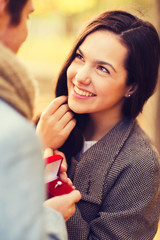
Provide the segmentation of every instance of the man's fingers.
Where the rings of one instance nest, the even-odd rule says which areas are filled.
[[[81,194],[78,190],[74,190],[70,193],[69,193],[72,199],[73,200],[75,201],[73,202],[78,202],[81,198]]]
[[[64,153],[58,150],[56,150],[55,149],[54,154],[58,154],[62,156],[63,158],[63,160],[61,166],[60,172],[61,172],[65,171],[66,173],[67,167],[67,163],[66,158]]]
[[[46,148],[44,151],[43,157],[46,158],[52,156],[54,153],[52,149],[50,148]]]
[[[68,183],[68,178],[66,173],[64,172],[62,173],[61,174],[60,172],[59,177],[62,182]]]

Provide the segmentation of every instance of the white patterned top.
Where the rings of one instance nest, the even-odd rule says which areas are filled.
[[[86,151],[98,141],[84,141],[84,144],[82,149],[82,153],[84,153]]]

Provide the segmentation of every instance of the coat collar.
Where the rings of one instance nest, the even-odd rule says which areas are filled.
[[[10,105],[25,117],[31,120],[33,116],[35,99],[35,92],[36,88],[34,87],[36,86],[34,81],[26,69],[13,52],[2,44],[0,44],[0,99],[2,99],[7,103]]]
[[[84,200],[90,201],[97,204],[101,203],[103,191],[103,187],[107,172],[109,170],[118,154],[126,141],[130,133],[133,128],[135,121],[128,119],[123,119],[112,128],[106,135],[90,148],[81,156],[76,168],[74,179],[73,183],[77,189],[81,192]]]

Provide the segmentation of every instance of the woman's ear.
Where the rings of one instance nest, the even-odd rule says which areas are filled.
[[[125,97],[129,98],[130,97],[136,92],[137,88],[137,84],[136,83],[132,83],[134,84],[130,85],[125,95]]]

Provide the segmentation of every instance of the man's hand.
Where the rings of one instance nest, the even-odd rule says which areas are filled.
[[[62,214],[66,222],[75,212],[75,203],[79,201],[81,199],[81,195],[79,191],[77,190],[73,190],[71,193],[55,197],[49,199],[44,202],[44,205],[52,208],[56,210]]]
[[[59,196],[54,197],[49,199],[44,202],[44,205],[52,208],[56,210],[62,214],[66,222],[75,212],[75,203],[79,201],[81,199],[81,195],[79,191],[78,190],[74,190],[70,193]],[[59,150],[54,151],[50,148],[47,148],[44,152],[44,158],[46,158],[54,154],[58,154],[62,155],[64,163],[63,161],[63,163],[60,170],[60,177],[62,181],[68,184],[73,187],[72,184],[71,180],[67,177],[66,171],[67,169],[67,165],[66,161],[65,156],[62,152],[58,151]]]
[[[66,183],[72,187],[73,189],[74,187],[72,182],[68,177],[66,172],[67,170],[68,165],[67,167],[67,162],[65,156],[65,154],[64,153],[59,151],[60,150],[56,150],[55,149],[54,154],[58,154],[62,156],[63,158],[63,162],[62,162],[59,174],[59,178],[62,179],[60,180]]]
[[[67,103],[65,103],[67,100],[67,96],[60,96],[52,101],[42,113],[36,129],[37,134],[41,137],[44,143],[44,147],[49,147],[53,149],[57,149],[62,146],[75,126],[76,125],[76,121],[74,118],[73,114],[70,110]]]
[[[44,153],[43,157],[46,158],[55,154],[61,155],[63,157],[63,161],[60,168],[59,175],[60,180],[66,183],[72,187],[74,189],[73,183],[72,182],[68,177],[66,172],[67,170],[67,163],[64,153],[59,151],[60,150],[56,150],[54,151],[50,148],[46,148],[44,152]]]

